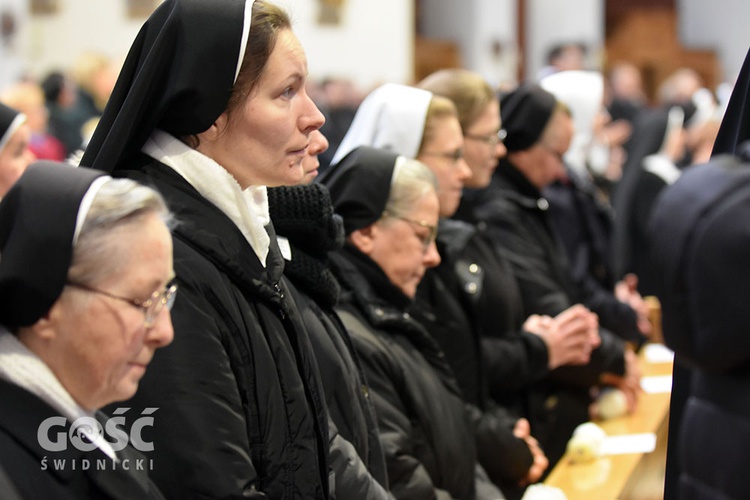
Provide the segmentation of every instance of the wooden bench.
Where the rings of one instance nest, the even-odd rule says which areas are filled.
[[[561,459],[546,479],[545,484],[559,488],[564,492],[569,500],[605,500],[620,499],[655,500],[663,498],[663,491],[670,392],[643,392],[640,396],[637,410],[632,414],[597,423],[610,436],[630,434],[655,433],[657,438],[655,451],[648,453],[636,453],[609,455],[601,457],[590,463],[573,463],[567,455]],[[650,350],[645,346],[639,357],[641,365],[643,377],[672,375],[672,362],[664,360],[657,362],[651,362],[645,354]]]

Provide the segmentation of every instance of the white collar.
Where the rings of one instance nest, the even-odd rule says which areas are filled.
[[[14,335],[0,326],[0,378],[16,385],[33,394],[61,413],[64,417],[72,423],[83,417],[94,418],[94,412],[87,411],[77,404],[71,395],[63,386],[52,371],[36,354],[31,351]],[[112,459],[118,459],[110,443],[105,440],[102,435],[87,433],[87,438]],[[82,426],[78,428],[81,432],[85,432],[86,428]]]
[[[144,153],[173,169],[189,183],[205,198],[212,203],[231,219],[242,233],[264,266],[270,248],[270,238],[264,227],[270,223],[267,192],[266,186],[251,186],[243,190],[234,177],[218,163],[165,132],[156,129],[141,149]]]

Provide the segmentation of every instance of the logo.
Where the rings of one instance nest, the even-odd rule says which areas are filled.
[[[153,443],[144,439],[143,434],[144,428],[153,427],[154,421],[153,415],[159,408],[146,408],[131,424],[127,433],[127,418],[126,414],[131,408],[118,408],[104,424],[92,417],[82,417],[77,419],[69,426],[66,417],[60,416],[49,417],[40,423],[37,432],[38,442],[43,449],[53,453],[67,450],[71,447],[84,452],[94,451],[102,441],[106,441],[115,452],[121,451],[129,445],[141,452],[150,452],[154,450]],[[54,459],[54,463],[57,470],[66,468],[65,459]],[[112,460],[112,467],[128,468],[127,459],[121,463],[117,460]],[[89,460],[83,459],[78,468],[84,471],[90,467]],[[42,461],[42,471],[47,469],[47,456]],[[68,465],[72,470],[76,469],[75,461],[71,459]],[[136,464],[136,469],[144,467]],[[104,459],[95,462],[106,462]],[[137,460],[142,463],[146,460]]]

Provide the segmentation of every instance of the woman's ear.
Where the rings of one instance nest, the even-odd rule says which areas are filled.
[[[378,230],[376,223],[354,231],[348,236],[348,240],[361,252],[369,256],[374,246],[375,237]]]
[[[228,122],[228,116],[225,110],[214,122],[208,129],[201,133],[197,134],[201,143],[206,142],[211,142],[215,141],[226,127]]]

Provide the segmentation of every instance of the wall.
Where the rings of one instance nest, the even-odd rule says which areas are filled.
[[[319,0],[277,0],[279,5],[286,6],[292,14],[295,31],[307,53],[310,76],[315,79],[330,76],[344,76],[352,79],[363,88],[373,87],[385,81],[408,83],[412,78],[414,26],[413,2],[404,0],[345,0],[343,22],[338,26],[325,26],[317,23]]]
[[[286,7],[292,15],[295,31],[307,52],[310,75],[313,79],[328,76],[347,76],[363,87],[370,87],[385,80],[407,83],[412,77],[414,16],[412,2],[401,0],[347,0],[344,10],[344,22],[339,26],[322,26],[317,23],[318,0],[278,0],[279,5]],[[59,0],[60,8],[58,14],[45,16],[27,16],[28,0],[1,0],[16,2],[20,27],[17,46],[12,54],[0,54],[0,82],[17,78],[23,70],[37,77],[52,69],[70,67],[78,54],[87,51],[100,51],[118,60],[124,58],[144,19],[127,19],[124,0]]]
[[[547,52],[554,44],[564,41],[584,42],[588,46],[589,54],[589,67],[601,69],[601,52],[604,46],[604,0],[526,0],[526,77],[533,79],[544,66]]]
[[[492,84],[496,85],[515,82],[518,57],[517,30],[516,24],[517,14],[515,1],[479,0],[466,0],[459,2],[452,0],[425,0],[422,27],[425,36],[453,41],[459,45],[464,66],[480,73]]]
[[[741,66],[750,45],[750,30],[748,30],[748,19],[750,19],[750,3],[746,0],[678,0],[677,4],[680,15],[680,35],[682,43],[687,47],[694,48],[708,48],[716,50],[720,58],[725,80],[733,81]]]

